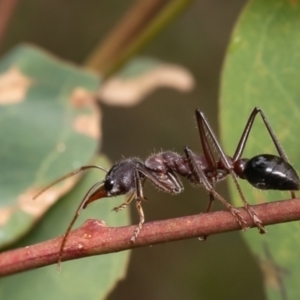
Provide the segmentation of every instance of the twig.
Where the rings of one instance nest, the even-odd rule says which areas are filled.
[[[104,222],[95,220],[88,220],[79,228],[71,232],[64,253],[63,260],[69,260],[87,256],[116,252],[133,248],[189,238],[205,236],[230,231],[241,230],[235,218],[227,211],[220,211],[160,221],[150,222],[144,225],[138,238],[134,244],[130,243],[130,238],[134,230],[135,226],[131,226],[114,228],[105,226]],[[62,236],[54,239],[27,247],[5,252],[0,255],[0,276],[4,276],[56,263],[58,258],[58,254],[61,243]],[[263,223],[263,224],[268,225],[293,221],[300,220],[300,199],[292,199],[290,200],[280,201],[253,206]],[[250,228],[255,226],[249,216],[243,208],[238,209]]]
[[[103,79],[107,78],[122,67],[122,65],[139,52],[173,20],[188,7],[188,6],[193,0],[141,0],[136,2],[133,6],[125,15],[119,23],[109,35],[93,52],[88,58],[85,63],[86,67],[93,70],[100,71]]]
[[[18,3],[18,0],[0,0],[0,47],[1,49],[1,44],[4,38],[6,30],[8,26],[10,20]]]
[[[135,37],[142,32],[151,19],[170,1],[168,0],[145,0],[141,1],[136,1],[133,6],[129,9],[115,27],[103,41],[99,45],[90,56],[85,63],[86,67],[102,71],[106,69],[108,65],[110,65],[120,54]]]

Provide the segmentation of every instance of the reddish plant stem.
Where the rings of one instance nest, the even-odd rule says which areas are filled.
[[[128,249],[172,241],[232,231],[240,229],[239,225],[229,211],[221,211],[201,214],[184,217],[146,223],[143,228],[134,245],[129,241],[136,225],[114,228],[105,226],[104,222],[96,220],[88,220],[79,228],[71,232],[66,245],[64,253],[63,260],[69,260],[87,256],[116,252]],[[62,236],[54,239],[30,246],[5,252],[0,255],[0,276],[4,276],[52,264],[57,262],[59,249],[61,244]],[[300,199],[287,200],[257,205],[253,207],[258,214],[264,225],[268,225],[293,221],[300,220]],[[250,228],[255,226],[246,211],[242,208],[238,209]]]
[[[158,13],[165,6],[171,1],[167,0],[138,0],[133,5],[125,14],[123,17],[105,39],[95,50],[86,61],[85,66],[94,70],[97,70],[103,73],[126,49],[132,42],[145,28]]]
[[[0,0],[0,49],[3,40],[10,20],[18,3],[18,0]]]

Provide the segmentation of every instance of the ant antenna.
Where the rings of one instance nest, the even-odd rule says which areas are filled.
[[[91,201],[90,197],[98,188],[100,192],[99,186],[103,185],[104,180],[102,180],[93,185],[89,190],[83,199],[74,216],[64,236],[60,247],[58,259],[58,272],[62,271],[61,270],[61,262],[63,253],[63,249],[66,243],[67,238],[72,228],[82,209],[86,207],[86,206],[89,202],[87,201]],[[107,173],[109,172],[105,169],[99,166],[93,165],[88,165],[86,166],[82,166],[82,167],[67,174],[56,180],[50,184],[39,191],[33,198],[33,200],[34,200],[47,190],[56,184],[83,171],[88,170],[86,169],[97,168]]]
[[[105,191],[105,190],[98,187],[103,184],[105,180],[103,180],[94,184],[88,191],[77,209],[75,214],[66,231],[66,232],[63,237],[60,248],[58,258],[58,263],[57,268],[59,273],[61,270],[61,264],[63,253],[64,247],[66,243],[67,239],[74,224],[81,212],[87,205],[89,202],[91,197],[97,190],[101,192],[101,190],[104,195]],[[98,192],[97,195],[99,195]]]
[[[62,181],[79,173],[88,169],[95,168],[99,169],[107,173],[109,172],[103,168],[99,166],[93,165],[86,165],[88,166],[83,166],[78,169],[71,172],[67,174],[56,180],[47,186],[42,189],[34,196],[33,195],[33,200],[34,200],[40,196],[40,195],[53,186]]]

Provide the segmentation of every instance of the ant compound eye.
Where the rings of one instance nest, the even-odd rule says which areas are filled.
[[[111,191],[114,185],[114,180],[109,180],[111,179],[107,180],[106,180],[104,184],[105,189],[107,192]]]

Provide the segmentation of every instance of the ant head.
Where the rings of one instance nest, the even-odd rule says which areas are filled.
[[[142,161],[136,158],[130,158],[115,164],[109,171],[106,176],[104,181],[103,188],[106,193],[106,197],[121,195],[126,194],[136,189],[136,170],[139,165],[143,165]]]
[[[128,194],[128,193],[136,190],[136,186],[137,180],[145,178],[143,175],[139,174],[139,179],[136,178],[137,174],[137,168],[143,165],[142,161],[136,158],[130,158],[115,164],[108,172],[104,180],[98,182],[89,190],[82,203],[82,207],[85,208],[90,203],[99,199],[109,197]]]

